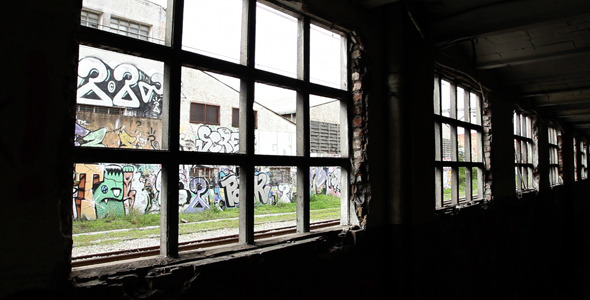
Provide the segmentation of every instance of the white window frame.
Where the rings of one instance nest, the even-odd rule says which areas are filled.
[[[517,193],[521,194],[538,190],[538,182],[535,176],[538,156],[536,139],[534,135],[535,127],[535,121],[532,115],[520,110],[515,110],[513,114],[513,118],[515,162],[515,180]]]
[[[484,129],[482,114],[483,98],[477,91],[450,79],[436,75],[434,81],[434,96],[435,156],[435,206],[436,210],[454,209],[473,205],[484,200],[484,190],[485,182],[484,175],[485,165],[483,141]],[[442,80],[450,83],[450,109],[449,116],[444,116],[442,109]],[[460,159],[458,148],[458,137],[457,128],[464,128],[465,133],[469,132],[470,138],[465,138],[468,134],[464,134],[464,149],[470,151],[464,151],[464,158]],[[444,147],[443,126],[450,126],[450,158],[444,158]],[[444,168],[451,168],[451,195],[450,199],[445,199]],[[477,144],[478,160],[471,156],[472,143],[472,131],[474,131]],[[463,167],[465,171],[465,183],[464,197],[461,197],[460,184],[460,171]],[[458,120],[457,115],[458,101],[463,101],[464,112],[464,120]],[[473,181],[473,175],[477,175],[477,194],[473,196],[472,184],[466,184]],[[458,100],[457,87],[464,89],[464,98]],[[471,108],[471,95],[476,95],[478,101],[474,101],[476,107]],[[475,120],[471,120],[471,109],[475,110]]]
[[[109,30],[112,32],[146,41],[150,40],[151,27],[149,24],[145,24],[135,21],[124,18],[114,16],[110,16]],[[122,23],[127,23],[127,30],[120,29]],[[131,27],[136,25],[138,33],[131,32]],[[142,34],[142,28],[145,33],[146,34]]]

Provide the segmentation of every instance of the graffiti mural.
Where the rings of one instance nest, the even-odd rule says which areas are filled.
[[[202,124],[195,128],[197,129],[189,128],[190,131],[181,134],[181,150],[192,151],[222,153],[239,153],[239,132],[226,127],[206,125],[207,124]]]
[[[127,164],[75,164],[73,202],[74,219],[92,219],[123,216],[133,213],[147,214],[152,213],[159,213],[161,201],[161,167],[157,165]],[[182,165],[179,168],[179,195],[178,204],[180,213],[194,213],[213,208],[223,209],[239,207],[239,175],[236,167],[223,166]],[[287,167],[267,167],[258,169],[255,174],[254,195],[253,201],[258,205],[275,205],[281,203],[290,203],[296,200],[295,168]],[[310,169],[311,194],[323,194],[340,197],[340,167],[317,167]]]
[[[160,149],[161,139],[161,123],[163,92],[163,75],[159,73],[148,74],[131,63],[123,63],[111,66],[98,57],[89,56],[81,59],[78,66],[78,77],[77,98],[78,110],[76,115],[75,146],[110,147],[144,149]]]
[[[341,171],[340,167],[317,167],[313,168],[310,168],[310,194],[323,194],[333,196],[340,197],[341,193],[340,183]]]
[[[93,219],[111,217],[120,217],[132,213],[144,213],[159,212],[160,202],[160,167],[156,165],[99,164],[76,164],[74,175],[73,203],[75,219]]]

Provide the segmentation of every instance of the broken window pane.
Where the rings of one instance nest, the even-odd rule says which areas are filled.
[[[255,154],[282,155],[287,155],[292,156],[296,155],[296,91],[285,89],[258,83],[255,84],[254,108],[258,113],[258,127],[255,131],[255,137],[256,141],[255,150]]]
[[[147,149],[161,150],[165,148],[162,142],[164,135],[162,124],[162,112],[164,97],[163,89],[164,79],[162,62],[155,61],[137,57],[84,46],[80,46],[80,59],[78,65],[77,109],[76,114],[75,145],[83,147],[97,147]]]
[[[160,231],[161,179],[161,166],[156,164],[131,164],[109,163],[82,164],[77,163],[74,170],[72,240],[73,238],[72,258],[77,259],[104,253],[119,251],[131,251],[150,246],[158,246]]]
[[[295,226],[296,222],[297,177],[297,171],[296,167],[290,166],[257,166],[255,170],[254,197],[254,208],[255,214],[254,229],[255,233],[262,234],[274,229]]]
[[[320,167],[310,167],[310,220],[311,224],[316,223],[340,219],[341,209],[341,205],[342,187],[346,185],[346,178],[343,177],[340,167],[329,167],[324,166]]]
[[[201,241],[213,238],[238,234],[239,228],[239,172],[237,166],[204,165],[179,165],[179,197],[178,201],[179,217],[179,243]]]

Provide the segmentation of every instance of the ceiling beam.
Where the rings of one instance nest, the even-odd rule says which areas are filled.
[[[499,68],[518,65],[540,62],[564,58],[572,56],[586,54],[590,54],[590,47],[586,47],[582,48],[574,49],[562,51],[543,54],[542,55],[526,56],[511,59],[490,61],[481,63],[477,65],[477,69],[484,70],[494,69]]]
[[[575,94],[587,94],[584,92],[586,92],[590,93],[590,86],[579,86],[581,87],[576,87],[560,89],[541,91],[536,92],[532,93],[521,94],[520,97],[537,97],[548,96],[553,94],[557,94],[572,93],[572,96],[575,96]]]
[[[472,8],[450,15],[445,18],[433,22],[430,29],[431,38],[439,47],[460,40],[464,40],[479,36],[508,32],[525,29],[529,27],[533,24],[541,24],[562,19],[566,20],[574,16],[578,16],[590,13],[590,7],[586,0],[555,1],[553,0],[518,0],[514,1],[500,1],[490,4]]]

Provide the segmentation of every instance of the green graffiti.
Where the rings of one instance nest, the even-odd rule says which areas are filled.
[[[124,198],[123,192],[124,188],[123,169],[119,166],[112,165],[105,168],[103,181],[94,188],[93,193],[97,218],[104,218],[110,216],[120,217],[125,215]]]

